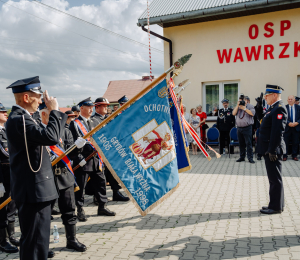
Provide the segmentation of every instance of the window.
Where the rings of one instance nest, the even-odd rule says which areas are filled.
[[[229,100],[229,107],[233,109],[236,105],[238,100],[239,92],[239,82],[217,82],[215,83],[205,83],[203,87],[203,111],[206,112],[209,119],[217,119],[218,112],[219,108],[223,108],[221,101],[225,98]]]

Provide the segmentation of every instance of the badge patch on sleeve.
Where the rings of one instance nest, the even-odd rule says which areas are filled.
[[[278,114],[277,117],[277,119],[282,119],[283,118],[283,114]]]

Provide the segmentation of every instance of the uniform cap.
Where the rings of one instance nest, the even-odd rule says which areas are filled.
[[[4,106],[0,100],[0,112],[7,112],[7,110]]]
[[[295,100],[298,101],[300,100],[300,98],[296,96],[295,95]]]
[[[47,109],[47,107],[45,103],[43,97],[42,99],[42,104],[39,105],[38,110],[41,111],[43,109]]]
[[[77,106],[73,106],[71,110],[71,111],[76,112],[74,111],[79,112],[80,112],[80,110],[79,106],[75,105]]]
[[[129,101],[129,100],[126,96],[125,94],[124,96],[119,99],[118,102],[119,104],[123,104]]]
[[[283,92],[281,91],[285,90],[279,86],[275,85],[271,85],[267,84],[266,86],[266,90],[265,95],[271,94],[273,93],[277,93],[279,94]]]
[[[220,102],[225,103],[229,103],[229,100],[225,98]]]
[[[40,84],[39,76],[35,76],[35,77],[28,78],[19,80],[13,83],[5,89],[7,89],[12,88],[12,92],[15,93],[21,93],[29,91],[39,94],[43,94]]]
[[[68,117],[74,116],[75,117],[77,116],[73,113],[74,112],[69,110],[65,112],[66,115],[67,113]]]
[[[102,104],[106,105],[109,105],[109,103],[108,99],[107,99],[103,97],[100,97],[96,99],[95,102],[95,106],[104,105]]]
[[[78,103],[78,105],[79,107],[84,106],[94,106],[94,104],[91,100],[91,97],[87,98]]]

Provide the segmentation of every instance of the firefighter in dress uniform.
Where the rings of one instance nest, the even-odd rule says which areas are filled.
[[[57,145],[64,132],[67,116],[58,110],[58,104],[55,98],[49,96],[46,90],[44,94],[41,90],[39,76],[29,78],[16,81],[7,88],[11,88],[17,104],[13,106],[6,124],[9,154],[10,154],[11,196],[15,202],[17,207],[21,232],[20,247],[20,260],[45,260],[49,257],[54,257],[53,251],[49,251],[49,245],[51,214],[51,205],[58,197],[58,191],[55,183],[50,159],[45,146]],[[29,113],[34,113],[42,102],[40,97],[43,94],[45,102],[50,112],[49,118],[49,122],[46,128],[42,128],[32,117]]]
[[[1,102],[0,105],[0,204],[10,197],[10,174],[9,155],[7,139],[6,130],[4,126],[7,120],[7,111]],[[0,210],[0,250],[7,253],[14,253],[18,252],[19,240],[15,238],[15,221],[16,205],[13,199],[10,203]]]
[[[65,231],[67,242],[66,247],[69,249],[73,249],[80,252],[83,252],[87,250],[86,246],[78,241],[76,237],[76,228],[77,218],[75,212],[76,205],[75,204],[75,198],[74,189],[75,179],[71,163],[72,155],[74,156],[74,151],[66,156],[53,167],[54,175],[58,186],[59,192],[58,205],[61,215],[62,220],[65,227]],[[74,144],[74,142],[72,134],[68,128],[65,128],[63,135],[60,140],[58,144],[52,146],[46,147],[52,162],[54,160],[58,157]],[[49,120],[49,111],[46,106],[44,101],[39,107],[41,122],[41,126],[45,128],[48,124]],[[86,141],[80,137],[75,141],[76,147],[80,149],[85,145]]]
[[[229,151],[232,155],[234,152],[234,147],[230,147],[230,152],[229,150],[230,136],[230,131],[235,125],[235,118],[232,114],[233,109],[228,107],[229,103],[229,99],[224,99],[220,102],[222,102],[224,108],[220,109],[218,113],[217,124],[217,128],[220,132],[220,149],[219,153],[222,154],[225,147],[225,143],[227,140],[228,153]]]
[[[75,165],[79,164],[81,167],[75,171],[76,181],[80,189],[80,190],[75,193],[75,197],[77,209],[77,216],[80,221],[87,221],[83,207],[84,203],[84,194],[83,192],[87,183],[88,177],[90,177],[90,180],[93,186],[94,194],[99,205],[98,208],[98,215],[115,216],[115,212],[110,211],[106,206],[107,201],[106,190],[106,179],[103,170],[101,169],[102,165],[102,161],[99,159],[99,155],[95,154],[89,161],[84,160],[93,153],[95,152],[95,148],[93,147],[91,143],[87,142],[81,149],[77,149],[77,154],[73,161]],[[82,137],[89,132],[96,126],[98,125],[98,121],[92,118],[91,117],[93,110],[94,105],[90,98],[87,98],[79,103],[80,111],[81,111],[79,117],[70,123],[69,129],[71,130],[74,140],[78,140],[78,137]]]
[[[281,213],[284,209],[284,194],[282,176],[281,178],[282,165],[280,161],[282,159],[282,155],[285,154],[286,148],[283,136],[287,122],[287,110],[281,99],[281,94],[283,89],[279,86],[273,85],[266,85],[265,100],[270,107],[266,112],[261,122],[260,131],[258,138],[258,153],[263,155],[265,162],[268,177],[270,186],[269,193],[269,205],[261,208],[260,212],[264,214],[274,214]]]
[[[113,201],[129,201],[130,199],[122,194],[119,190],[121,189],[120,185],[118,183],[111,173],[107,166],[105,166],[104,171],[106,179],[109,183],[113,192]],[[108,117],[107,110],[109,103],[109,102],[106,98],[100,97],[95,100],[95,114],[91,117],[94,119],[99,122],[96,124],[99,124],[105,119]]]

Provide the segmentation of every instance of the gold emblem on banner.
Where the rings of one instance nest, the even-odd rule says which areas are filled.
[[[161,98],[163,98],[167,96],[168,95],[168,91],[167,87],[165,87],[161,88],[158,92],[158,96]]]

